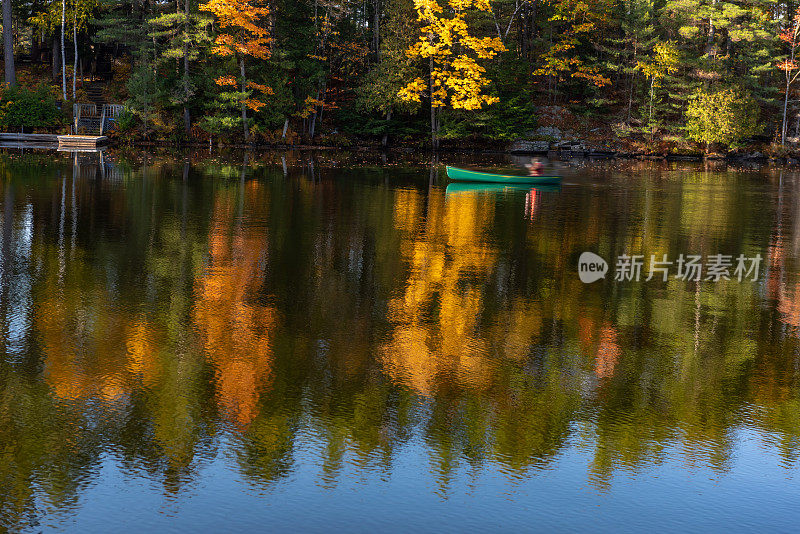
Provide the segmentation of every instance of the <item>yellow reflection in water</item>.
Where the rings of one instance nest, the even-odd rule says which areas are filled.
[[[494,221],[494,199],[489,195],[471,194],[458,195],[454,201],[445,202],[445,195],[440,191],[431,191],[426,197],[418,191],[404,190],[395,197],[395,225],[403,234],[400,252],[409,272],[404,288],[389,301],[389,315],[393,328],[390,338],[381,348],[383,366],[390,377],[426,395],[432,394],[438,378],[450,378],[463,387],[483,389],[491,384],[495,363],[487,356],[488,343],[479,323],[484,299],[482,283],[475,283],[490,276],[496,267],[498,256],[497,248],[486,240],[486,235]],[[518,335],[507,340],[508,348],[517,353],[522,352],[525,342],[519,337],[536,332],[539,324],[533,320],[525,327],[515,330]],[[536,313],[529,304],[517,303],[517,310],[537,317]]]

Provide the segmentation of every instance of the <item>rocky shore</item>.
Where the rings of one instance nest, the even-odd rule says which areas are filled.
[[[733,149],[720,146],[711,146],[710,150],[665,131],[646,131],[636,122],[610,124],[606,122],[577,117],[564,108],[556,106],[541,107],[540,127],[505,145],[504,150],[512,154],[523,155],[538,155],[563,159],[576,158],[595,158],[650,159],[680,161],[701,161],[705,159],[751,162],[775,162],[793,165],[800,165],[800,144],[794,143],[781,147],[766,137],[745,140],[742,144],[746,147]]]
[[[615,123],[607,119],[577,116],[565,108],[557,106],[544,106],[537,109],[539,126],[511,141],[502,141],[482,139],[443,139],[439,150],[443,152],[507,153],[520,156],[543,156],[553,159],[587,158],[592,159],[629,159],[675,161],[725,160],[735,162],[769,163],[800,165],[800,139],[790,138],[784,148],[767,136],[744,140],[737,149],[715,145],[708,148],[687,140],[681,135],[666,129],[648,129],[635,119]],[[124,146],[171,148],[216,148],[282,150],[383,150],[405,152],[429,151],[429,140],[418,138],[401,140],[393,138],[386,147],[376,140],[341,136],[319,136],[312,141],[290,144],[229,144],[220,139],[210,142],[175,143],[164,140],[149,141],[112,135],[113,144]]]

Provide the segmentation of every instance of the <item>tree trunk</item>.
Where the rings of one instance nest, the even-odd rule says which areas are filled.
[[[41,39],[40,37],[41,31],[38,32],[34,30],[31,33],[31,51],[30,55],[31,59],[37,61],[41,61],[42,57],[41,48]]]
[[[249,132],[247,120],[246,103],[244,99],[242,99],[241,104],[241,113],[243,124],[244,135],[244,139],[245,143],[249,143]],[[242,93],[246,92],[246,81],[245,68],[244,57],[240,57],[241,86]]]
[[[781,134],[781,144],[782,148],[785,144],[785,141],[787,125],[787,116],[788,100],[790,88],[790,81],[789,72],[787,72],[786,80],[785,95],[783,107],[782,123]]]
[[[790,70],[785,72],[786,78],[786,82],[784,103],[783,110],[781,134],[781,146],[785,146],[785,141],[787,126],[787,112],[789,95],[792,79]],[[790,61],[794,62],[796,45],[794,39],[792,42],[790,57]]]
[[[800,136],[800,112],[796,113],[796,120],[794,133],[794,137],[796,137]]]
[[[710,54],[712,51],[715,33],[715,27],[713,21],[713,17],[709,17],[709,29],[707,42],[706,53]]]
[[[65,58],[65,28],[66,6],[66,0],[62,0],[61,34],[61,41],[60,45],[61,55],[62,83],[62,97],[65,102],[67,100],[66,81]]]
[[[60,52],[59,41],[56,35],[53,36],[52,51],[52,77],[54,81],[58,79],[59,72],[60,68]]]
[[[187,140],[190,136],[191,124],[191,117],[188,105],[190,97],[190,91],[188,45],[185,39],[189,31],[189,25],[190,7],[189,0],[184,0],[184,12],[185,16],[184,31],[183,58],[183,70],[184,96],[185,100],[184,105],[184,127]]]
[[[438,150],[439,145],[438,134],[438,128],[436,108],[433,95],[434,88],[433,79],[433,73],[434,69],[433,60],[432,56],[429,60],[429,69],[431,74],[430,81],[429,90],[431,93],[431,108],[430,112],[431,128],[431,134],[432,148],[434,151]],[[431,35],[428,39],[432,39]]]
[[[630,85],[629,90],[629,95],[627,107],[627,114],[626,123],[630,124],[632,108],[632,104],[635,85],[636,70],[634,69],[630,76],[629,81]],[[636,65],[637,63],[637,47],[638,46],[634,45],[633,54],[633,64]]]
[[[707,41],[706,49],[706,53],[710,58],[713,52],[715,33],[715,27],[713,19],[713,15],[710,15],[708,21],[709,27]],[[712,0],[712,9],[715,9],[716,5],[716,0]]]
[[[439,130],[438,124],[437,109],[431,101],[431,134],[432,148],[434,151],[438,150],[439,146],[438,130]]]
[[[431,98],[430,111],[430,115],[431,137],[431,145],[433,150],[436,150],[435,122],[435,109],[434,104]]]
[[[76,9],[73,12],[73,31],[74,53],[73,71],[72,88],[72,96],[73,102],[76,98],[76,80],[78,68],[78,55],[77,32],[77,20]]]
[[[382,142],[381,143],[383,147],[387,147],[388,137],[388,132],[385,131],[382,138]],[[392,115],[392,111],[391,109],[387,111],[386,116],[386,118],[387,124],[389,120],[391,120]],[[388,128],[388,123],[387,126]]]
[[[375,52],[377,61],[380,61],[380,0],[374,0],[374,11],[373,34],[373,45]]]
[[[4,63],[5,83],[11,86],[16,86],[16,78],[14,58],[12,14],[12,9],[11,0],[3,0],[3,21],[2,25],[3,29],[4,47]]]
[[[318,119],[321,125],[321,115],[323,110],[323,106],[315,106],[312,115],[310,124],[309,135],[312,141],[315,135]],[[326,90],[325,85],[325,81],[324,79],[318,83],[318,89],[316,95],[316,100],[319,102],[322,97],[324,99],[325,92]]]

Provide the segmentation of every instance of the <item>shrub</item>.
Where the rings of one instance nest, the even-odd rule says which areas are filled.
[[[720,143],[726,145],[734,144],[743,138],[758,134],[762,129],[758,122],[759,118],[759,107],[753,98],[748,94],[740,90],[730,88],[711,93],[700,90],[691,96],[686,113],[686,133],[689,138],[706,145],[706,149],[712,143]]]
[[[18,87],[4,87],[0,93],[0,127],[7,128],[17,128],[22,127],[41,128],[58,126],[61,122],[60,112],[54,99],[46,87],[40,86],[31,90],[26,88],[17,86]]]
[[[122,112],[119,115],[116,121],[116,128],[120,133],[124,133],[129,131],[133,129],[136,125],[137,120],[135,115],[127,108],[124,108]]]

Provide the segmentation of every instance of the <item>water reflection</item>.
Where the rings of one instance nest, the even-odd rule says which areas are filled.
[[[593,167],[575,172],[564,188],[497,190],[438,186],[427,168],[338,168],[321,158],[268,154],[234,159],[159,161],[128,159],[91,164],[78,157],[6,156],[0,159],[0,324],[4,354],[0,375],[0,525],[35,530],[98,506],[88,495],[113,463],[132,480],[148,480],[177,502],[192,496],[195,482],[214,487],[219,462],[255,487],[304,487],[297,474],[312,469],[313,484],[331,492],[350,481],[426,472],[434,484],[414,486],[419,498],[431,491],[446,499],[480,472],[498,474],[497,492],[509,492],[547,468],[580,469],[583,483],[612,492],[618,473],[635,473],[666,463],[730,473],[743,428],[749,430],[790,469],[796,469],[800,439],[798,366],[800,294],[796,265],[800,245],[795,176],[683,169]],[[576,257],[586,249],[610,258],[625,252],[674,256],[682,253],[763,255],[767,268],[759,281],[580,283],[575,270]],[[427,463],[401,462],[411,451]]]

